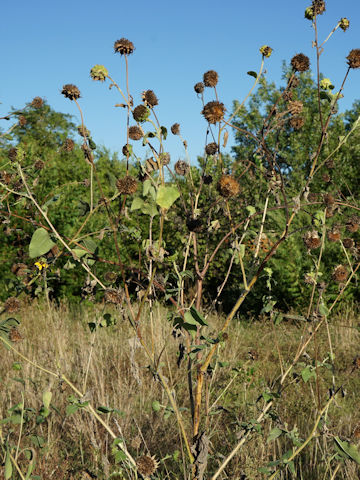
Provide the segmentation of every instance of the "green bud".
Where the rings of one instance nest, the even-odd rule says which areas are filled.
[[[90,71],[90,75],[93,80],[98,81],[105,81],[105,80],[108,75],[108,70],[102,65],[95,65]]]
[[[307,8],[306,7],[305,14],[305,18],[309,20],[313,20],[314,16],[314,12],[312,7],[311,6]]]
[[[271,56],[273,49],[267,45],[263,45],[259,50],[262,55],[267,58],[269,58]]]
[[[331,90],[335,87],[332,84],[331,80],[329,78],[325,78],[320,81],[320,88],[324,90]]]

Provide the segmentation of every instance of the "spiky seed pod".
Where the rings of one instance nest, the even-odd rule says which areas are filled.
[[[291,114],[294,115],[299,115],[303,110],[303,103],[300,101],[289,101],[288,105],[288,109]]]
[[[159,465],[154,456],[144,455],[142,455],[136,459],[136,466],[137,470],[143,477],[147,479],[148,478],[155,473]]]
[[[189,231],[192,232],[198,233],[202,231],[202,229],[203,229],[201,220],[198,218],[188,217],[186,223],[186,225]]]
[[[63,146],[63,150],[67,151],[65,152],[70,152],[74,149],[75,143],[72,139],[68,138],[67,138],[64,143]]]
[[[313,230],[314,231],[310,231],[306,232],[303,238],[305,244],[309,251],[310,250],[318,248],[321,244],[321,240],[317,231]]]
[[[77,128],[77,130],[80,136],[89,138],[91,134],[90,135],[90,131],[84,126],[80,125]]]
[[[19,125],[21,126],[25,126],[27,124],[27,120],[25,116],[21,115],[20,115],[18,119]]]
[[[42,107],[44,102],[42,98],[37,96],[38,97],[34,97],[31,103],[31,106],[37,109],[41,108]]]
[[[353,69],[360,68],[360,49],[352,49],[349,54],[346,58],[347,58],[349,67]]]
[[[346,238],[343,240],[343,244],[346,249],[350,249],[354,247],[354,240],[351,238]]]
[[[217,189],[221,196],[225,198],[228,198],[233,197],[239,194],[240,190],[240,186],[233,176],[229,175],[223,175],[220,179],[217,185]]]
[[[8,155],[9,160],[12,161],[16,161],[17,159],[17,149],[15,147],[11,147],[9,150]]]
[[[133,53],[135,49],[135,48],[132,42],[125,38],[121,38],[120,40],[115,41],[114,46],[114,52],[116,53],[120,53],[120,55],[129,55]]]
[[[205,151],[207,155],[215,155],[218,151],[218,146],[216,142],[211,142],[205,146]]]
[[[9,297],[5,302],[3,306],[6,312],[11,313],[13,313],[19,310],[20,308],[20,301],[15,297]]]
[[[9,340],[14,343],[20,342],[22,339],[22,337],[20,333],[16,327],[14,327],[10,330],[9,335]]]
[[[123,293],[115,289],[107,289],[105,292],[104,297],[106,302],[116,304],[121,304],[123,301]]]
[[[210,175],[203,175],[203,183],[206,185],[208,185],[212,183],[213,181],[213,177]]]
[[[329,231],[327,235],[329,241],[332,242],[336,242],[340,240],[341,238],[341,234],[338,228],[336,227]]]
[[[61,93],[67,98],[72,101],[75,100],[79,99],[81,95],[79,90],[78,87],[72,84],[67,84],[63,86]]]
[[[263,45],[259,50],[260,52],[264,57],[269,58],[271,55],[273,51],[273,50],[270,46],[266,45]]]
[[[95,65],[90,71],[90,75],[93,80],[95,81],[99,81],[104,82],[108,76],[108,71],[105,66],[101,65]]]
[[[327,183],[331,182],[331,178],[329,174],[328,173],[324,173],[322,176],[323,181]]]
[[[129,128],[129,135],[130,139],[135,140],[133,141],[139,140],[143,137],[143,133],[140,127],[136,126],[132,126],[130,127]]]
[[[291,117],[289,122],[291,127],[295,129],[293,130],[298,130],[302,128],[305,122],[304,118],[301,116],[294,116],[292,117]]]
[[[194,85],[194,89],[196,93],[200,94],[204,92],[205,87],[204,83],[200,82],[199,82]]]
[[[312,7],[310,6],[311,7],[307,7],[305,11],[305,15],[304,13],[305,18],[309,20],[313,20],[314,16],[314,11]]]
[[[335,204],[335,200],[332,194],[324,194],[323,199],[324,204],[328,207],[333,205]]]
[[[218,81],[218,74],[217,72],[213,70],[210,70],[203,74],[203,82],[206,87],[214,87],[217,85]]]
[[[137,189],[138,183],[136,179],[133,177],[128,175],[122,178],[121,178],[116,181],[116,186],[118,190],[121,194],[127,195],[131,195],[135,193]]]
[[[148,118],[150,114],[150,110],[145,106],[143,105],[139,105],[133,109],[133,116],[134,120],[140,123],[141,123],[145,122]]]
[[[154,107],[154,106],[158,105],[158,99],[154,92],[151,90],[147,90],[142,93],[142,98],[146,105],[150,107]]]
[[[178,123],[174,123],[171,127],[171,131],[173,135],[179,135],[180,133],[180,124]]]
[[[312,5],[312,7],[314,14],[319,15],[323,14],[324,13],[326,9],[326,5],[324,0],[313,0]]]
[[[210,124],[215,124],[223,119],[226,109],[223,103],[222,103],[218,101],[211,101],[206,104],[203,109],[201,113]]]
[[[38,159],[34,164],[34,168],[37,170],[41,170],[45,167],[45,163],[40,159]]]
[[[355,216],[353,216],[347,220],[346,225],[347,230],[351,233],[354,233],[358,231],[359,227],[360,220],[359,217]]]
[[[174,167],[177,174],[182,176],[186,176],[186,175],[189,171],[189,166],[187,162],[182,160],[178,160],[175,164],[175,167]]]
[[[350,24],[349,20],[345,17],[343,18],[341,18],[339,22],[339,26],[344,32],[348,29]]]
[[[116,280],[118,276],[117,275],[115,272],[109,271],[110,272],[106,272],[104,276],[104,280],[109,283],[114,283]]]
[[[333,280],[340,283],[344,282],[347,278],[348,276],[348,272],[347,268],[343,265],[338,265],[334,270],[332,274],[332,276]]]
[[[303,72],[308,70],[310,66],[310,62],[309,58],[305,55],[301,53],[296,55],[291,59],[291,64],[294,70],[298,72]]]

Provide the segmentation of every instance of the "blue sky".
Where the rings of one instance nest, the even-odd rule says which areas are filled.
[[[304,10],[312,1],[300,0],[258,0],[251,2],[239,0],[207,1],[203,0],[175,2],[138,0],[133,2],[78,0],[29,1],[5,2],[1,8],[0,31],[1,46],[0,113],[6,114],[12,106],[18,108],[36,96],[44,97],[55,110],[76,115],[75,122],[81,123],[74,104],[60,94],[62,86],[68,82],[78,86],[82,94],[81,103],[85,116],[85,122],[96,142],[119,152],[126,140],[126,112],[113,106],[123,100],[116,91],[108,89],[108,85],[92,81],[88,73],[94,64],[105,64],[113,78],[125,89],[124,60],[113,53],[114,40],[124,37],[130,39],[137,49],[129,58],[130,74],[130,88],[135,104],[140,103],[142,90],[153,89],[159,99],[157,114],[160,122],[169,128],[175,122],[180,123],[183,137],[188,141],[190,157],[193,163],[204,148],[207,123],[200,114],[202,106],[193,89],[195,83],[202,80],[203,73],[212,68],[219,73],[218,96],[230,112],[233,99],[242,100],[254,80],[245,73],[249,70],[258,70],[261,60],[258,47],[268,43],[274,50],[272,57],[266,61],[267,78],[280,84],[282,61],[289,61],[294,54],[302,52],[308,55],[315,67],[315,52],[312,47],[313,31],[310,21],[304,19]],[[351,49],[360,47],[360,2],[356,0],[327,0],[327,12],[319,18],[320,40],[325,38],[341,17],[350,19],[350,29],[345,33],[339,29],[327,44],[321,59],[321,70],[338,89],[346,70],[346,57]],[[341,108],[350,108],[354,100],[360,97],[360,70],[352,70],[344,92]],[[178,138],[170,134],[166,146],[174,161],[183,156],[183,150]],[[208,88],[206,102],[213,99]],[[144,148],[136,151],[144,157]],[[231,136],[227,150],[232,146]]]

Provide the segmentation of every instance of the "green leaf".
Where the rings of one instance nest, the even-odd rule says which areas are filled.
[[[255,207],[251,206],[247,206],[246,209],[249,213],[249,217],[250,216],[254,214],[255,214],[256,210]]]
[[[324,91],[321,91],[320,94],[320,98],[323,99],[327,100],[329,102],[333,101],[332,100],[332,95]]]
[[[316,378],[316,374],[312,367],[309,364],[308,366],[304,368],[301,372],[301,375],[304,382],[306,383],[312,378]]]
[[[77,210],[78,216],[84,216],[90,211],[90,207],[89,203],[82,200],[79,200],[79,202],[77,206]]]
[[[162,135],[164,139],[165,141],[167,137],[167,128],[163,126],[160,127]]]
[[[135,197],[132,202],[130,209],[130,211],[134,211],[143,207],[144,203],[144,201],[139,197]]]
[[[329,310],[323,302],[322,302],[319,307],[319,311],[320,315],[324,316],[328,316],[329,314]]]
[[[152,409],[156,412],[160,411],[161,407],[161,404],[157,401],[153,401],[152,404]]]
[[[257,74],[255,71],[248,71],[247,73],[248,75],[253,77],[256,78],[257,78],[258,75]]]
[[[191,308],[190,306],[190,312],[193,319],[199,324],[203,326],[208,326],[208,324],[203,316],[200,312],[196,310],[196,308],[192,306]]]
[[[173,203],[179,198],[180,194],[177,188],[172,186],[160,186],[157,193],[156,203],[161,207],[166,209],[170,208]]]
[[[267,443],[269,443],[277,438],[281,435],[282,435],[283,432],[284,431],[278,428],[273,428],[270,432],[268,437],[267,439]]]
[[[73,414],[77,411],[79,407],[76,405],[71,404],[66,407],[66,415],[68,416]]]
[[[49,233],[43,228],[38,228],[34,233],[31,239],[29,247],[29,254],[30,258],[35,258],[43,255],[47,253],[55,244],[51,239]]]
[[[43,394],[42,398],[44,407],[47,409],[49,408],[52,396],[52,392],[50,391],[45,391]]]
[[[83,249],[79,248],[76,248],[71,250],[73,254],[74,254],[79,258],[80,258],[86,254],[88,253]]]
[[[109,407],[103,406],[99,406],[96,411],[99,413],[112,413],[113,411],[113,409]]]
[[[92,253],[94,253],[98,247],[97,243],[91,238],[87,238],[83,240],[82,243],[86,249],[90,251]]]
[[[6,480],[10,480],[12,476],[12,472],[13,472],[11,460],[9,451],[7,449],[5,461],[4,475],[4,479]]]
[[[334,437],[334,440],[338,449],[343,453],[345,454],[347,458],[351,459],[360,465],[360,453],[357,447],[353,444],[351,444],[345,441],[341,441],[339,437]]]
[[[142,209],[141,207],[141,212],[146,215],[153,217],[157,215],[158,215],[158,210],[154,201],[153,201],[150,197],[146,203],[144,202]]]

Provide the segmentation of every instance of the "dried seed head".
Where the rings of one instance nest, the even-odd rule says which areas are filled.
[[[134,120],[140,123],[141,123],[145,122],[148,118],[150,114],[150,110],[145,106],[143,105],[139,105],[133,109],[133,116]]]
[[[196,93],[200,94],[204,92],[205,85],[201,82],[199,82],[195,84],[194,89]]]
[[[34,98],[31,103],[31,106],[38,109],[42,107],[44,102],[42,98],[40,97],[34,97]]]
[[[223,119],[226,109],[223,103],[222,103],[218,101],[211,101],[206,104],[201,112],[207,121],[211,124],[215,124]]]
[[[168,152],[164,152],[159,155],[159,159],[161,164],[164,165],[164,166],[169,164],[171,159],[170,154]]]
[[[138,450],[142,444],[142,440],[140,436],[138,434],[136,437],[132,438],[131,443],[132,448]]]
[[[5,171],[1,172],[1,178],[2,182],[6,184],[6,185],[10,185],[13,179],[13,175]]]
[[[76,86],[72,84],[67,84],[65,85],[64,85],[61,92],[64,96],[72,101],[73,100],[80,98],[80,92],[77,86]]]
[[[218,151],[218,146],[216,142],[211,142],[205,146],[205,151],[207,155],[215,155]]]
[[[359,227],[360,220],[359,217],[355,216],[353,216],[347,220],[346,225],[347,230],[351,233],[354,233],[358,231]]]
[[[116,304],[121,304],[123,301],[123,293],[115,289],[107,289],[105,292],[104,297],[106,302]]]
[[[310,203],[316,202],[318,199],[318,194],[314,192],[310,192],[307,198],[307,201]]]
[[[71,152],[74,148],[75,144],[73,140],[69,138],[67,138],[64,143],[63,146],[63,150],[65,150],[67,152]]]
[[[326,8],[325,1],[323,0],[313,0],[312,5],[312,7],[314,14],[319,15],[323,14],[325,12]]]
[[[193,232],[198,233],[202,231],[202,223],[200,219],[198,218],[188,217],[186,223],[186,225],[189,231]]]
[[[332,274],[332,276],[333,280],[340,283],[340,282],[344,282],[347,278],[348,276],[348,272],[347,268],[343,265],[338,265],[334,270]]]
[[[42,170],[44,168],[45,164],[41,159],[38,159],[34,164],[35,169],[38,170]]]
[[[289,122],[291,127],[295,129],[296,130],[298,130],[302,128],[305,122],[304,118],[301,116],[293,116],[290,120]]]
[[[128,55],[132,54],[135,49],[135,48],[132,42],[125,38],[121,38],[120,40],[115,41],[114,46],[114,52],[116,53],[120,53],[120,55]]]
[[[9,335],[9,340],[14,343],[20,342],[22,339],[22,337],[20,333],[16,327],[14,327],[10,330]]]
[[[125,144],[122,148],[122,152],[124,156],[127,156],[131,154],[131,149],[129,147],[130,145],[129,144]]]
[[[133,126],[129,127],[129,135],[130,139],[135,140],[139,140],[143,137],[143,133],[140,127],[136,126]]]
[[[294,70],[298,72],[303,72],[308,70],[310,66],[310,62],[309,58],[305,55],[301,53],[294,56],[291,61],[291,64]]]
[[[203,183],[206,185],[208,185],[212,183],[213,181],[213,177],[210,175],[203,175]]]
[[[321,240],[317,231],[313,230],[314,231],[310,231],[306,232],[303,238],[305,244],[309,251],[310,250],[318,248],[321,244]]]
[[[9,160],[12,161],[16,161],[17,159],[17,153],[18,153],[16,148],[15,147],[11,147],[9,150],[8,155]]]
[[[227,198],[233,197],[239,194],[240,190],[240,187],[238,183],[234,178],[233,176],[229,175],[223,175],[220,179],[217,185],[217,189],[222,197]]]
[[[308,273],[307,272],[304,276],[304,280],[305,284],[311,285],[315,285],[316,283],[316,281],[313,275]]]
[[[116,186],[118,190],[121,194],[127,195],[131,195],[135,193],[137,189],[138,183],[136,179],[134,177],[130,176],[126,176],[122,178],[121,178],[116,181]]]
[[[180,133],[180,124],[178,123],[174,123],[171,127],[171,131],[173,135],[179,135]]]
[[[19,310],[20,308],[20,301],[15,297],[9,297],[5,302],[3,306],[6,312],[11,313],[13,313]]]
[[[335,242],[340,240],[341,239],[341,235],[340,230],[336,227],[335,227],[330,231],[328,232],[327,236],[329,241],[331,242]]]
[[[349,249],[354,247],[354,240],[351,238],[346,238],[343,240],[343,244],[346,249]]]
[[[138,472],[146,479],[155,473],[159,465],[154,456],[144,455],[142,455],[136,459],[136,467]]]
[[[350,24],[349,20],[345,17],[343,18],[341,18],[339,22],[339,26],[344,32],[348,29]]]
[[[289,101],[288,105],[288,109],[292,115],[299,115],[303,110],[303,103],[300,101]]]
[[[273,50],[270,46],[266,45],[263,45],[260,49],[259,48],[260,52],[264,57],[269,58],[271,55],[273,51]]]
[[[327,183],[331,182],[331,178],[329,174],[328,173],[324,173],[322,176],[323,181]]]
[[[178,175],[185,176],[189,171],[189,166],[187,162],[182,160],[178,160],[175,164],[175,170]]]
[[[20,126],[25,126],[27,122],[27,120],[25,116],[21,115],[20,115],[18,119],[18,121]]]
[[[80,125],[77,128],[77,130],[80,136],[89,138],[91,134],[90,135],[90,131],[84,126]]]
[[[217,85],[218,81],[218,74],[217,72],[213,70],[210,70],[203,74],[203,82],[206,87],[214,87]]]
[[[354,69],[359,68],[360,68],[360,49],[352,49],[349,54],[346,58],[347,58],[349,67]]]
[[[108,71],[105,66],[101,65],[95,65],[90,71],[90,75],[93,80],[95,81],[99,81],[104,82],[108,76]]]
[[[335,204],[335,200],[332,194],[326,194],[323,196],[323,200],[324,204],[328,207],[331,206]]]
[[[109,271],[110,272],[106,272],[104,276],[104,280],[109,283],[113,283],[115,282],[117,278],[117,274],[115,272]]]
[[[154,106],[158,105],[158,99],[154,92],[151,90],[147,90],[142,93],[142,98],[146,105],[150,107],[154,107]]]
[[[326,218],[332,218],[334,216],[335,212],[335,205],[331,205],[326,208]]]
[[[291,91],[288,90],[284,91],[282,95],[284,100],[287,102],[290,102],[291,101],[293,97],[293,92]]]

